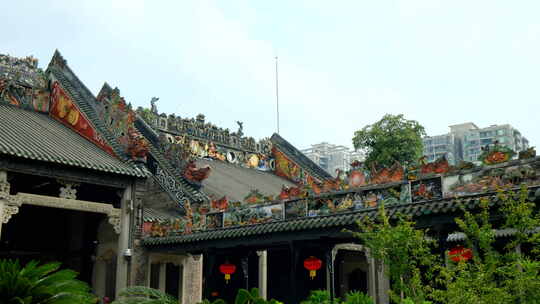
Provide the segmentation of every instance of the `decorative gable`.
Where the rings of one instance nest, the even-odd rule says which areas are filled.
[[[69,96],[61,86],[59,82],[55,81],[52,86],[51,101],[51,106],[48,114],[55,119],[73,130],[85,138],[98,146],[111,155],[115,156],[115,154],[110,146],[101,135],[97,132],[93,126],[76,105],[72,98]]]

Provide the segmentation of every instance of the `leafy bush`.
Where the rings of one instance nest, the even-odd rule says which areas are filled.
[[[342,304],[374,304],[374,303],[373,299],[369,296],[363,293],[355,291],[351,292],[350,292],[345,295],[345,300]]]
[[[113,304],[175,304],[179,303],[177,299],[167,294],[155,289],[147,287],[141,286],[135,286],[131,287],[127,287],[120,292],[117,300],[112,303]]]
[[[336,304],[340,303],[340,300],[336,298],[332,301],[331,301],[329,292],[325,290],[315,290],[310,292],[310,294],[306,300],[301,302],[301,304]]]
[[[266,300],[260,297],[259,294],[259,290],[256,288],[252,288],[251,292],[245,289],[242,289],[238,290],[238,293],[235,300],[235,304],[267,304],[265,303],[272,304],[278,304],[282,303],[273,299],[271,300]]]
[[[90,287],[85,283],[76,279],[78,273],[72,270],[65,269],[59,270],[61,264],[57,262],[55,263],[47,263],[40,266],[38,261],[32,261],[22,267],[18,260],[0,260],[0,303],[13,304],[39,304],[43,303],[50,304],[82,304],[97,303],[97,298],[90,294]]]

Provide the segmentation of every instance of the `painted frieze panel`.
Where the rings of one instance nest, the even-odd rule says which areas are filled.
[[[443,180],[443,191],[445,197],[452,197],[477,194],[482,193],[495,191],[501,188],[513,188],[525,184],[528,186],[533,186],[540,185],[540,179],[538,176],[539,168],[537,163],[532,163],[528,164],[523,164],[505,167],[486,168],[482,170],[449,176],[445,176]]]
[[[62,88],[58,82],[54,82],[52,89],[52,102],[49,114],[54,118],[75,131],[82,136],[95,144],[110,154],[114,156],[114,152],[107,142],[103,138],[94,128],[92,125],[77,107],[73,101]]]
[[[411,181],[411,185],[412,199],[413,202],[418,202],[432,200],[437,200],[442,198],[442,183],[440,177],[436,177],[434,178],[426,179]]]
[[[191,224],[191,220],[184,218],[176,218],[169,220],[165,221],[161,221],[145,222],[143,225],[143,232],[146,236],[155,237],[161,237],[182,234],[187,234],[192,233]]]
[[[360,207],[367,208],[378,207],[382,202],[386,205],[409,203],[411,202],[411,198],[410,189],[408,184],[403,184],[385,188],[367,190],[360,192],[360,199],[356,198],[355,201],[358,207],[358,202],[362,202],[361,203]]]
[[[224,227],[249,225],[269,222],[273,221],[282,220],[284,216],[283,204],[272,204],[274,205],[269,205],[253,207],[249,208],[239,208],[234,210],[228,211],[224,213]]]
[[[207,214],[206,217],[206,228],[209,229],[213,229],[222,228],[224,224],[223,222],[224,218],[224,213],[222,212],[218,212],[220,213],[215,213]]]
[[[295,200],[285,203],[285,218],[287,219],[291,219],[308,216],[307,215],[307,201],[305,200]]]
[[[330,198],[316,198],[318,199],[313,199],[308,201],[308,216],[312,217],[313,216],[328,215],[333,213],[335,209],[334,199]]]

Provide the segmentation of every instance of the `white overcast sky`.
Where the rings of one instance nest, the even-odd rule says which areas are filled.
[[[18,0],[4,3],[0,12],[0,52],[16,56],[34,55],[45,68],[55,49],[59,49],[77,75],[96,95],[105,81],[120,88],[122,95],[135,106],[148,106],[152,96],[159,97],[159,111],[190,117],[202,113],[214,124],[236,130],[236,120],[243,121],[245,134],[258,138],[270,136],[276,129],[274,56],[279,55],[281,135],[301,149],[322,141],[350,146],[354,131],[378,120],[386,113],[404,113],[406,118],[418,120],[431,135],[448,132],[448,125],[471,121],[482,127],[491,125],[508,123],[519,129],[535,145],[540,142],[540,1],[454,0],[298,1],[294,0],[250,1],[168,1],[152,0],[30,1]]]

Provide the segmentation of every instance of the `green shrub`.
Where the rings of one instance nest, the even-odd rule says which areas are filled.
[[[147,287],[141,286],[135,286],[131,287],[128,287],[122,290],[119,294],[119,298],[110,304],[174,304],[178,304],[178,300],[175,298],[165,293],[155,289]]]
[[[331,301],[329,292],[325,290],[315,290],[310,292],[310,294],[306,300],[301,302],[301,304],[339,304],[340,300],[337,298],[332,301]]]
[[[97,302],[97,298],[90,294],[90,287],[85,283],[76,279],[78,273],[67,269],[59,270],[61,264],[57,262],[55,263],[47,263],[39,266],[39,262],[35,261],[31,261],[22,267],[18,260],[11,260],[0,260],[0,303],[4,304],[39,304],[43,303],[50,304],[88,304]]]
[[[369,296],[361,292],[353,291],[354,292],[350,292],[345,295],[345,299],[344,304],[374,304],[374,303],[373,299]]]

